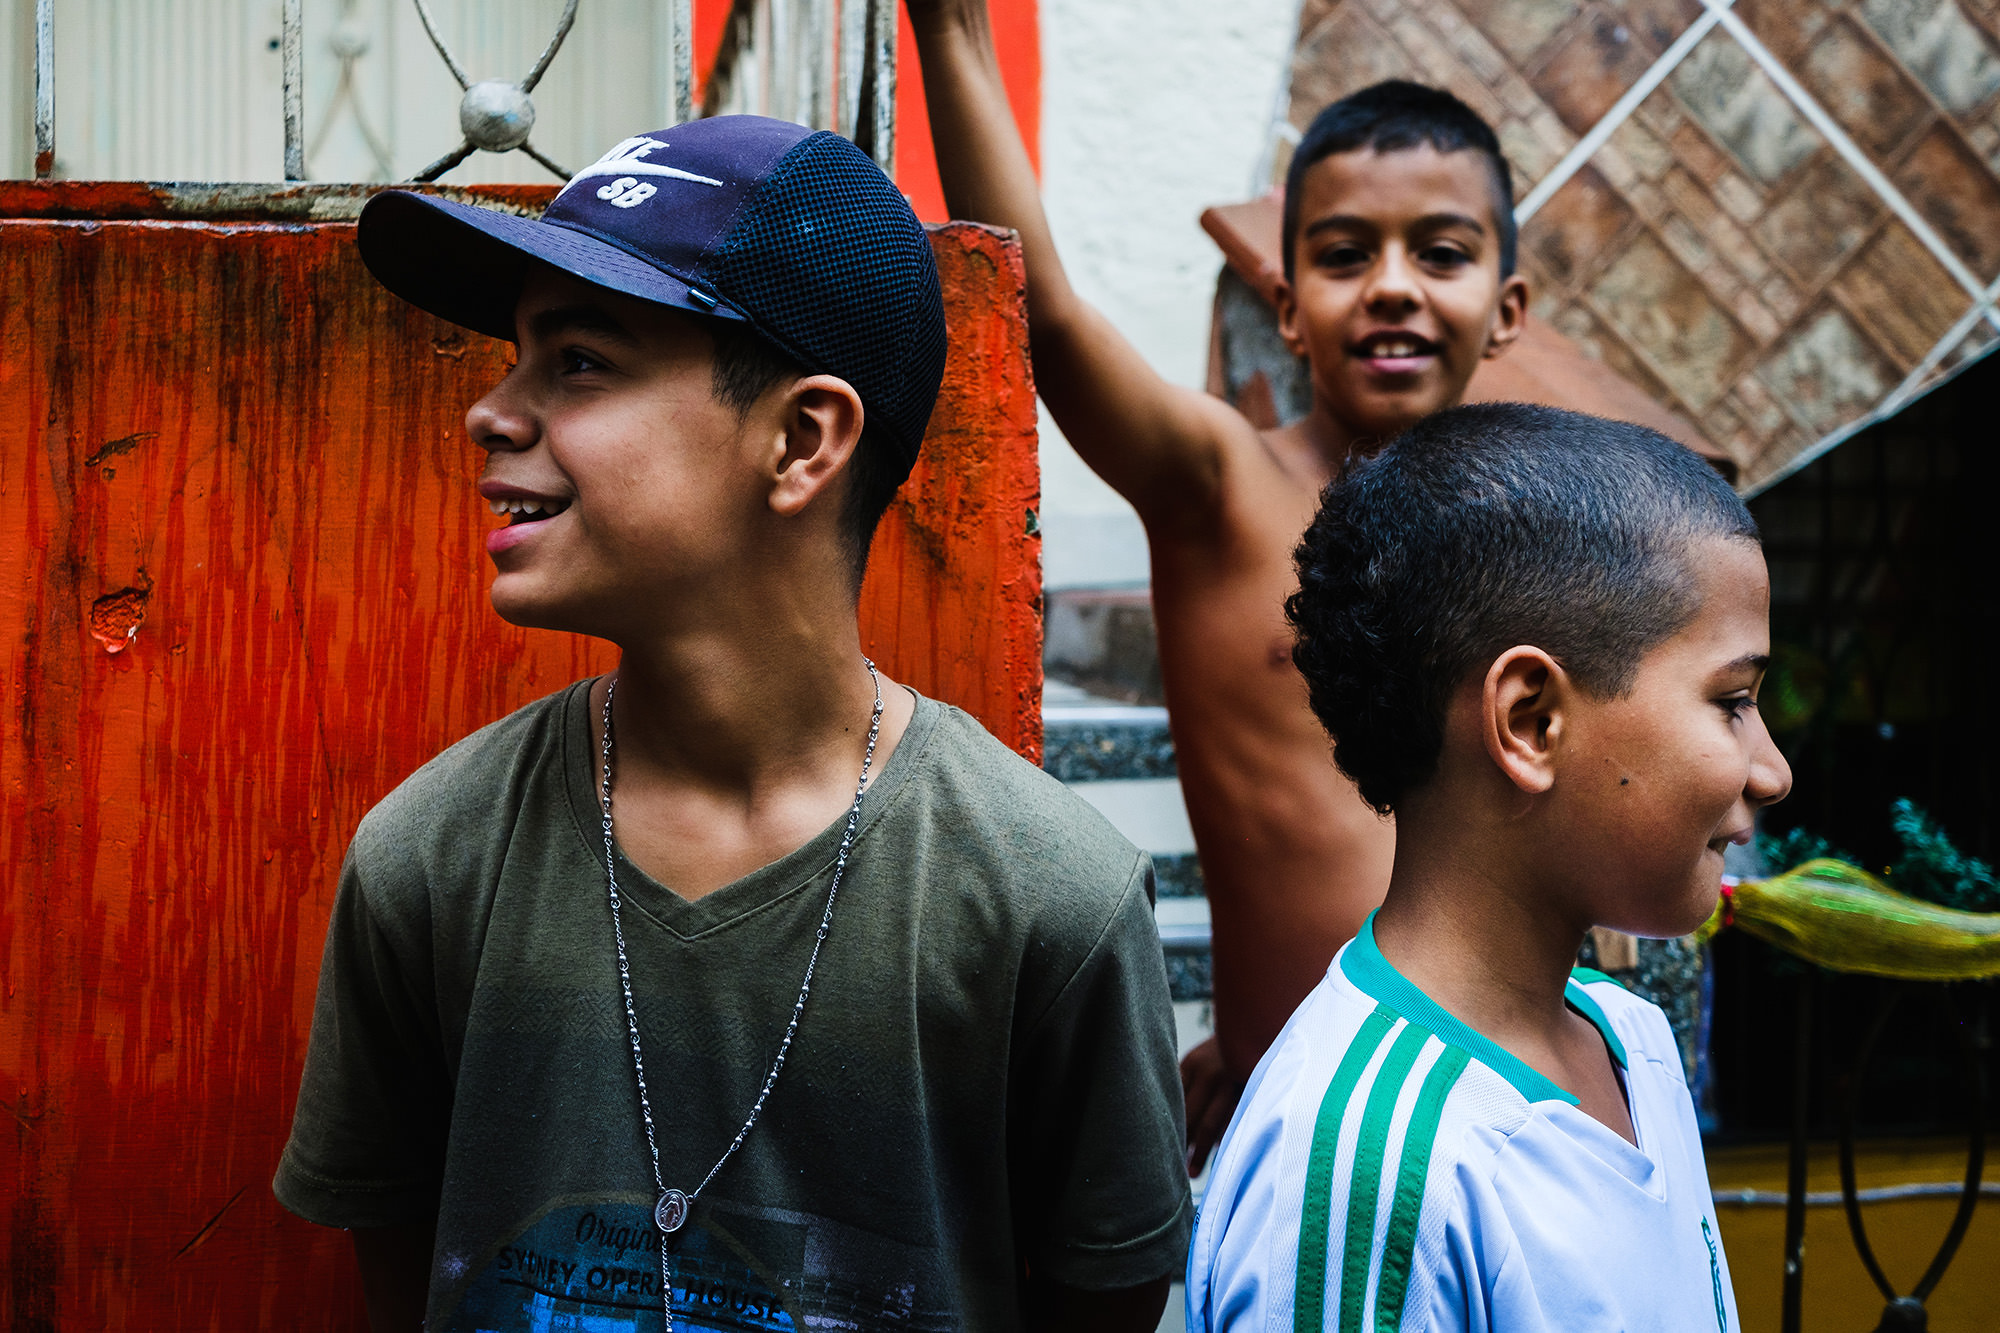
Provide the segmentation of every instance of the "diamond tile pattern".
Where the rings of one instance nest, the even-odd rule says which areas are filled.
[[[1995,0],[1739,0],[1732,11],[1874,169],[1859,171],[1723,23],[1709,30],[1524,226],[1520,253],[1538,314],[1670,408],[1690,418],[1737,460],[1744,485],[1758,486],[1811,446],[1974,359],[1999,340],[1989,323],[1967,321],[1976,299],[1931,246],[1941,246],[1982,285],[2000,279],[2000,3]],[[1408,77],[1450,88],[1495,125],[1525,198],[1704,13],[1700,0],[1305,0],[1293,66],[1289,120],[1302,128],[1326,102],[1385,77]],[[1909,226],[1877,184],[1904,200],[1922,223]]]

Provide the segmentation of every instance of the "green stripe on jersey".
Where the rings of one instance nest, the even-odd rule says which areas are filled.
[[[1380,952],[1373,935],[1373,911],[1352,942],[1337,956],[1342,973],[1365,995],[1435,1034],[1445,1044],[1463,1049],[1510,1084],[1529,1102],[1559,1100],[1575,1106],[1578,1099],[1512,1054],[1447,1011],[1395,969]]]
[[[1628,1052],[1601,1007],[1588,994],[1580,983],[1573,980],[1571,985],[1565,988],[1565,1002],[1594,1025],[1619,1068],[1629,1068]]]
[[[1378,1333],[1396,1333],[1401,1324],[1402,1308],[1406,1297],[1425,1186],[1437,1129],[1449,1094],[1471,1057],[1464,1051],[1448,1046],[1426,1075],[1406,1130],[1377,1289],[1375,1326]]]
[[[1340,1333],[1363,1333],[1363,1320],[1386,1143],[1399,1094],[1418,1055],[1432,1034],[1413,1024],[1406,1024],[1384,1061],[1371,1086],[1357,1142],[1349,1184],[1349,1203],[1340,1294]]]
[[[1323,1098],[1317,1115],[1307,1168],[1296,1267],[1294,1333],[1322,1333],[1324,1320],[1326,1266],[1330,1227],[1332,1173],[1345,1110],[1359,1079],[1399,1016],[1379,1005],[1361,1026],[1341,1060]]]

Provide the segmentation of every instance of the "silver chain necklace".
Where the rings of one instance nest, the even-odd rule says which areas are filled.
[[[875,752],[883,708],[880,677],[874,662],[863,656],[874,686],[874,698],[864,759],[836,859],[833,879],[795,1004],[777,1052],[747,1118],[726,1149],[691,1193],[665,1186],[646,1083],[626,946],[622,931],[620,892],[616,881],[612,807],[613,737],[612,709],[616,679],[608,681],[603,710],[602,773],[599,791],[610,907],[624,1004],[646,1137],[658,1198],[652,1217],[662,1235],[660,1248],[662,1299],[666,1333],[673,1333],[672,1290],[668,1237],[683,1228],[697,1199],[750,1134],[782,1069],[805,1008],[816,963],[829,931],[835,902],[858,825],[862,800]]]

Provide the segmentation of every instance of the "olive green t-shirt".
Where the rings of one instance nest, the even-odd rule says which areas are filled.
[[[1179,1270],[1191,1225],[1170,1001],[1150,906],[1151,865],[1087,806],[952,708],[920,698],[912,724],[871,786],[799,1032],[759,1121],[670,1244],[676,1328],[1019,1328],[1024,1272],[1099,1290],[1140,1284]],[[608,908],[585,681],[478,732],[423,767],[364,819],[350,847],[328,935],[298,1108],[273,1188],[288,1209],[327,1226],[368,1227],[437,1220],[427,1326],[434,1330],[657,1329],[660,1318],[660,1235]],[[648,1086],[666,1184],[692,1192],[742,1125],[780,1042],[821,917],[845,817],[790,855],[691,903],[619,859],[622,910]]]

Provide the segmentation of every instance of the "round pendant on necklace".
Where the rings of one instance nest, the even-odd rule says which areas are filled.
[[[655,1208],[654,1219],[656,1225],[663,1233],[671,1234],[681,1229],[687,1221],[690,1203],[688,1197],[679,1189],[668,1189],[660,1198]]]

